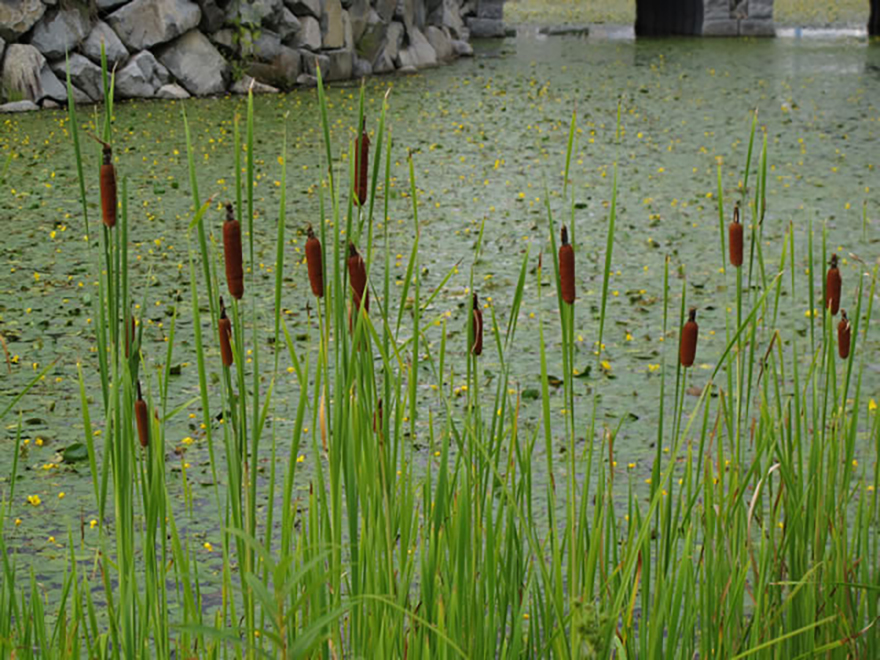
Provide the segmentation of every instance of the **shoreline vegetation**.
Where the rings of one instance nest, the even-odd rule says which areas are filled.
[[[712,303],[725,311],[711,329],[688,302],[688,266],[664,259],[662,292],[658,424],[641,430],[655,449],[650,477],[636,485],[632,465],[618,465],[614,446],[622,426],[602,423],[599,380],[585,399],[575,396],[575,328],[595,339],[591,369],[607,372],[606,337],[614,320],[608,310],[617,237],[619,144],[627,117],[617,106],[615,157],[606,180],[611,199],[601,226],[587,228],[576,199],[570,166],[580,138],[578,114],[572,110],[566,151],[555,155],[562,176],[544,184],[562,191],[563,217],[553,212],[545,189],[544,251],[524,250],[508,286],[484,296],[473,270],[497,226],[482,225],[430,287],[425,282],[416,154],[398,141],[385,113],[394,100],[387,92],[377,117],[365,118],[365,89],[360,90],[355,126],[365,127],[336,153],[320,69],[317,89],[325,168],[313,173],[321,201],[318,218],[288,218],[288,114],[281,144],[262,144],[249,93],[245,115],[232,117],[232,141],[223,146],[235,182],[228,200],[205,196],[185,106],[182,110],[192,209],[180,238],[189,288],[173,312],[164,356],[144,345],[141,310],[150,300],[149,286],[129,275],[130,172],[101,170],[121,128],[113,122],[113,75],[102,66],[106,104],[96,122],[102,149],[83,139],[74,102],[68,108],[82,214],[91,270],[99,284],[94,329],[101,385],[90,394],[78,365],[86,472],[91,482],[97,540],[88,545],[70,529],[65,540],[69,557],[58,600],[48,602],[31,557],[7,548],[18,463],[14,461],[0,513],[0,636],[4,657],[177,658],[490,658],[843,658],[880,656],[878,509],[880,414],[861,381],[874,356],[867,353],[878,271],[859,245],[837,247],[823,222],[787,223],[771,256],[765,254],[768,172],[773,166],[766,133],[753,115],[740,187],[726,197],[718,162],[717,242],[704,253],[725,275]],[[192,410],[205,431],[213,480],[207,487],[217,528],[214,544],[186,531],[196,484],[170,466],[165,424]],[[522,424],[514,340],[524,304],[538,316],[541,417],[534,428]],[[391,285],[388,200],[393,158],[407,163],[410,249],[401,287]],[[284,278],[291,266],[284,239],[291,231],[309,232],[308,270],[298,269],[311,317],[305,334],[291,335],[283,311]],[[576,264],[585,263],[587,237],[604,248],[601,290],[593,316],[578,296]],[[277,214],[255,215],[255,162],[264,158],[279,182]],[[275,381],[286,371],[297,378],[295,418],[283,428],[273,425]],[[471,273],[459,317],[438,314],[431,305],[458,269]],[[170,373],[178,349],[197,365],[198,392],[182,404]],[[692,369],[706,331],[724,338],[719,358],[698,383]],[[780,311],[805,291],[813,303],[804,331]],[[206,595],[205,556],[222,556],[221,598]],[[0,421],[16,429],[18,457],[23,430],[16,399],[0,412]],[[255,251],[255,223],[275,233],[274,254]],[[118,197],[116,213],[85,192],[99,178],[103,195]],[[316,465],[305,491],[297,490],[301,455]],[[416,441],[429,449],[424,471],[412,459]],[[551,387],[559,387],[566,407],[551,412]],[[182,502],[168,496],[171,479],[185,484]],[[258,260],[272,261],[272,278],[257,277]],[[280,433],[291,434],[286,461],[279,455]],[[484,378],[488,354],[499,361],[493,379]],[[508,297],[509,313],[497,315],[493,298]],[[187,329],[185,348],[173,341],[179,326]],[[255,304],[259,294],[273,299],[269,307]]]

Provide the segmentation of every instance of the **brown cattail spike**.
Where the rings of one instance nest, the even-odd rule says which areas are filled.
[[[739,207],[738,204],[734,207],[734,213],[733,220],[729,225],[729,256],[731,265],[737,268],[741,267],[743,262],[743,227],[739,218]]]
[[[232,203],[227,203],[226,208],[227,213],[223,228],[224,253],[226,274],[228,289],[233,298],[241,299],[244,292],[244,282],[241,228],[240,223],[235,218]]]
[[[356,189],[355,199],[358,205],[362,206],[366,204],[368,192],[368,177],[370,140],[365,127],[365,117],[362,122],[361,133],[356,142],[355,149],[355,155],[356,161],[355,165]]]
[[[309,279],[312,291],[315,296],[319,298],[324,296],[323,274],[322,251],[320,242],[315,235],[311,226],[309,226],[307,232],[306,251],[306,257]]]
[[[696,321],[696,307],[689,310],[688,320],[683,327],[680,344],[680,362],[681,366],[686,368],[692,366],[694,362],[696,353],[698,334],[698,325]]]
[[[827,273],[826,280],[826,308],[829,308],[832,315],[836,315],[839,310],[840,304],[842,280],[838,267],[838,258],[836,254],[832,254],[830,261],[830,267]]]
[[[481,355],[483,346],[483,316],[480,308],[477,294],[475,292],[472,299],[473,303],[473,324],[471,350],[472,354],[477,356]]]
[[[147,405],[142,396],[141,387],[138,380],[137,387],[137,399],[135,402],[135,415],[138,434],[140,445],[145,449],[149,444],[150,431],[149,426],[149,417]]]
[[[841,310],[842,319],[838,324],[838,347],[839,357],[843,360],[848,359],[850,351],[851,341],[851,325],[844,310]]]
[[[225,308],[221,297],[220,302],[221,310],[218,325],[221,357],[224,367],[230,367],[234,361],[234,356],[231,344],[232,328],[231,320],[227,317]]]
[[[100,172],[100,183],[103,223],[109,228],[116,226],[117,196],[117,188],[115,168],[112,162],[112,150],[110,146],[105,143],[103,147],[103,162]]]
[[[362,299],[366,310],[369,311],[369,302],[368,291],[366,291],[366,271],[363,259],[354,244],[350,242],[349,247],[348,268],[350,284],[353,292],[353,300],[355,313],[359,311]]]
[[[563,225],[560,232],[561,244],[559,251],[559,264],[561,291],[562,298],[565,303],[572,305],[575,300],[575,262],[574,251],[568,240],[568,232],[566,226]]]

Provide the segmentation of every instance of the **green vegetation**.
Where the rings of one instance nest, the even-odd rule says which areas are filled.
[[[613,374],[605,342],[611,331],[615,252],[622,244],[617,206],[626,116],[622,103],[612,121],[616,156],[605,179],[610,201],[602,226],[588,226],[580,217],[572,166],[583,132],[572,112],[565,151],[554,155],[562,179],[547,181],[540,221],[547,252],[523,249],[507,286],[484,297],[484,355],[470,354],[470,296],[490,287],[475,275],[490,237],[485,220],[428,287],[425,260],[434,246],[423,241],[425,197],[416,180],[418,153],[406,155],[409,247],[404,276],[393,284],[389,210],[393,159],[404,158],[382,104],[374,128],[369,203],[353,204],[354,140],[348,140],[345,160],[334,153],[327,93],[319,79],[318,96],[324,165],[315,173],[321,213],[312,220],[323,247],[325,297],[311,300],[304,333],[291,333],[284,309],[288,232],[303,229],[288,214],[288,115],[281,116],[283,142],[261,146],[252,96],[223,148],[235,175],[229,200],[245,231],[245,292],[241,301],[225,296],[232,322],[234,365],[222,366],[217,332],[223,281],[222,199],[207,196],[188,116],[182,111],[192,212],[181,227],[183,290],[170,314],[166,352],[143,342],[150,281],[132,277],[130,232],[136,223],[125,169],[118,173],[121,208],[115,228],[97,224],[87,182],[98,176],[99,151],[85,141],[72,102],[68,124],[79,178],[77,190],[89,246],[89,268],[98,282],[93,325],[101,385],[92,392],[78,364],[83,437],[78,449],[89,476],[95,522],[67,532],[60,598],[47,604],[31,558],[8,546],[25,421],[14,413],[19,402],[54,366],[43,366],[0,414],[16,433],[14,457],[0,515],[0,647],[5,657],[409,657],[746,658],[877,657],[879,416],[864,388],[877,270],[861,263],[845,272],[843,303],[852,323],[852,348],[844,359],[838,353],[836,322],[824,306],[824,267],[833,252],[826,225],[782,226],[771,253],[765,214],[772,168],[768,137],[754,115],[738,186],[725,192],[722,163],[717,167],[718,244],[704,246],[703,258],[723,273],[723,286],[713,293],[722,348],[703,378],[678,364],[677,340],[689,306],[691,266],[664,260],[661,293],[662,331],[656,338],[657,421],[638,429],[654,445],[646,484],[638,483],[635,463],[617,464],[625,419],[606,424],[601,393]],[[199,421],[209,455],[208,503],[195,514],[196,483],[169,452],[165,430],[187,412]],[[581,269],[588,266],[587,242],[603,246],[598,297],[566,305],[558,287],[557,235],[565,223]],[[540,370],[536,392],[520,390],[515,342],[524,305],[537,316]],[[364,255],[372,306],[354,314],[345,259],[350,242]],[[740,269],[728,268],[725,223],[738,201],[746,228],[746,261]],[[256,174],[270,163],[280,191],[276,214],[257,213]],[[433,306],[459,269],[470,273],[458,319]],[[198,387],[178,393],[172,375],[181,344],[197,367]],[[278,419],[275,386],[286,372],[296,379],[293,419]],[[111,145],[119,138],[109,76],[104,77],[109,99],[96,132]],[[139,444],[134,414],[140,384],[150,413],[147,447]],[[576,368],[577,327],[597,338],[587,369]],[[213,542],[189,532],[185,522],[196,515],[214,520]],[[541,408],[536,424],[526,424],[521,412],[528,397]],[[805,323],[790,308],[805,299],[810,304]],[[361,88],[354,126],[360,126],[367,101]],[[271,251],[260,248],[258,232],[272,232]],[[208,575],[211,557],[219,558],[219,575]],[[183,497],[171,498],[172,481],[181,483]],[[578,382],[596,373],[585,396]],[[491,299],[508,300],[504,315]],[[562,408],[551,388],[562,387]]]

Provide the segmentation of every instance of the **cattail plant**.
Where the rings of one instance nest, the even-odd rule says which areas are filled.
[[[826,308],[829,308],[832,316],[836,315],[840,306],[842,279],[838,267],[838,258],[836,254],[832,254],[826,278]]]
[[[223,236],[226,276],[229,291],[233,298],[240,300],[244,292],[244,282],[241,228],[239,221],[235,218],[232,203],[226,203],[226,217],[223,227]]]
[[[112,162],[112,147],[107,143],[92,135],[102,145],[103,155],[103,161],[100,172],[100,185],[103,223],[109,228],[115,227],[117,219],[116,217],[117,209],[117,186],[115,168]]]
[[[483,316],[479,304],[478,296],[475,292],[472,299],[473,313],[473,323],[471,349],[471,353],[476,356],[481,356],[483,344]]]
[[[307,232],[308,237],[305,248],[309,280],[313,294],[318,298],[322,298],[324,294],[322,251],[320,241],[315,235],[311,226],[309,226]]]
[[[851,339],[851,325],[847,317],[845,310],[841,310],[842,317],[837,327],[838,337],[838,349],[839,357],[844,360],[848,359],[850,351]]]
[[[690,308],[688,315],[688,320],[683,327],[680,342],[680,363],[683,368],[691,367],[694,363],[697,345],[698,333],[698,325],[696,321],[696,308]]]
[[[133,314],[130,319],[130,327],[126,327],[125,332],[125,357],[129,358],[130,354],[131,346],[135,340],[136,332],[136,322]]]
[[[149,415],[147,405],[142,396],[141,386],[138,380],[137,387],[137,399],[135,402],[135,415],[138,434],[140,445],[145,449],[149,444],[149,437],[150,433],[149,426]]]
[[[737,203],[734,207],[733,219],[728,227],[729,249],[729,256],[731,265],[736,268],[741,267],[743,262],[743,227],[740,221],[739,212],[739,206]]]
[[[221,357],[224,367],[230,367],[234,361],[234,357],[231,344],[232,328],[231,320],[228,318],[222,297],[220,299],[220,316],[218,324]]]
[[[366,119],[363,117],[360,135],[356,141],[355,148],[355,174],[356,180],[355,199],[358,205],[362,206],[367,202],[368,188],[368,180],[369,158],[370,139],[366,131],[365,123]]]
[[[575,300],[575,284],[574,277],[575,273],[574,252],[573,248],[569,242],[567,228],[564,224],[561,229],[561,244],[558,254],[561,291],[562,298],[565,303],[572,305]]]
[[[354,312],[358,312],[360,308],[361,302],[363,299],[366,311],[369,311],[369,293],[366,289],[366,271],[364,261],[362,257],[353,243],[349,243],[349,255],[347,263],[350,283],[353,293]]]

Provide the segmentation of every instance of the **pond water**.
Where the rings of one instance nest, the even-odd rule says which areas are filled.
[[[702,387],[725,345],[724,309],[733,296],[720,252],[717,204],[717,163],[722,162],[726,209],[739,194],[753,110],[759,109],[759,132],[766,130],[770,160],[763,250],[767,264],[778,264],[783,235],[790,222],[796,227],[796,262],[806,267],[807,223],[813,219],[821,246],[821,224],[827,221],[828,249],[845,256],[843,289],[852,296],[859,272],[877,263],[875,160],[880,117],[880,47],[850,36],[745,40],[631,40],[627,29],[606,29],[597,37],[542,37],[533,33],[477,47],[477,57],[410,77],[368,80],[367,113],[374,128],[382,97],[390,86],[390,121],[394,137],[390,215],[395,280],[403,280],[412,237],[406,150],[414,150],[421,205],[423,286],[432,290],[459,259],[462,264],[428,314],[447,313],[456,374],[464,374],[464,305],[476,237],[485,218],[484,256],[475,268],[476,288],[504,325],[523,254],[529,248],[532,265],[549,244],[545,197],[548,189],[558,224],[566,215],[561,183],[570,116],[576,107],[580,129],[572,162],[579,285],[575,366],[592,373],[576,381],[578,438],[583,438],[593,392],[598,394],[599,423],[621,428],[614,451],[640,484],[651,471],[662,353],[674,364],[679,333],[662,334],[664,260],[670,258],[672,318],[677,319],[681,293],[680,266],[686,269],[688,303],[700,307],[700,345],[690,384]],[[0,253],[0,328],[15,363],[9,376],[0,363],[0,410],[45,365],[58,360],[46,377],[18,404],[26,447],[19,464],[7,543],[41,562],[41,574],[52,587],[66,562],[68,529],[87,537],[95,509],[87,464],[60,465],[60,450],[84,439],[76,365],[82,362],[96,428],[102,428],[93,326],[97,288],[88,255],[66,111],[4,117],[0,156],[15,153],[0,199],[0,226],[5,236]],[[197,395],[197,377],[189,307],[186,230],[192,211],[181,110],[186,109],[193,132],[201,195],[233,198],[232,117],[245,111],[242,98],[125,103],[116,107],[115,140],[119,176],[128,176],[133,289],[144,323],[148,368],[162,367],[173,307],[180,304],[169,407],[180,405]],[[270,309],[284,114],[289,112],[288,237],[283,303],[292,335],[305,332],[309,288],[301,251],[306,223],[317,223],[323,147],[314,89],[256,99],[256,240],[263,283],[258,304]],[[166,428],[168,461],[177,475],[185,462],[189,484],[211,484],[211,472],[196,405],[175,417]],[[529,275],[514,349],[511,386],[522,391],[540,387],[537,286]],[[618,215],[603,358],[608,369],[597,369],[594,355],[614,161],[619,161]],[[333,151],[337,156],[354,136],[358,93],[354,86],[330,90]],[[287,462],[296,377],[285,372],[275,391],[274,432]],[[0,440],[0,494],[7,499],[18,419],[8,415]],[[555,295],[543,292],[551,373],[562,377]],[[212,490],[195,488],[196,512],[183,521],[189,531],[217,543],[220,529],[199,517],[200,500],[213,507]],[[804,331],[812,305],[802,284],[796,300],[783,300],[780,315]],[[489,346],[481,364],[487,384],[497,375],[498,360]],[[876,396],[878,362],[868,359],[865,396]],[[541,416],[537,402],[525,402],[522,422],[530,431]],[[90,222],[99,223],[98,186],[92,185]],[[83,129],[94,130],[92,108],[78,110]],[[182,496],[182,478],[170,477],[171,499]],[[565,409],[561,388],[553,396],[554,415]],[[618,102],[623,126],[619,146],[615,139]],[[299,488],[308,488],[308,457]],[[223,214],[209,214],[216,233]],[[539,454],[535,477],[546,480]],[[89,150],[90,164],[97,168],[97,151]]]

